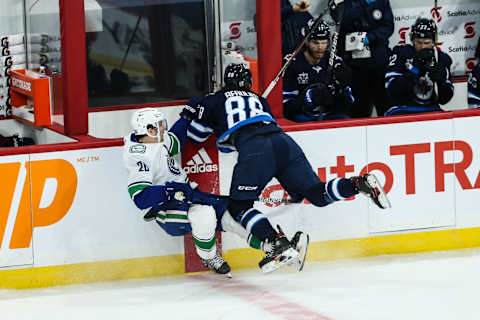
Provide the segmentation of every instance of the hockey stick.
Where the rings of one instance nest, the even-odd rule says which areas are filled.
[[[301,43],[297,47],[291,55],[287,55],[287,60],[280,70],[276,76],[270,83],[264,92],[263,91],[262,97],[267,98],[270,93],[274,88],[280,78],[284,75],[285,71],[298,53],[299,53],[307,41],[308,38],[314,30],[320,23],[324,15],[328,12],[330,7],[329,4],[329,0],[326,0],[327,4],[315,21],[310,30],[305,36]]]
[[[131,36],[122,60],[121,63],[119,70],[123,70],[124,66],[132,44],[137,32],[142,18],[144,13],[144,9],[141,14],[138,16],[134,30]]]
[[[301,203],[299,202],[295,202],[290,199],[276,198],[271,198],[269,197],[265,198],[261,197],[254,201],[256,201],[264,203],[272,203],[270,204],[277,203],[282,203],[286,204]]]
[[[337,48],[339,34],[339,30],[343,17],[344,7],[344,3],[343,1],[339,3],[338,2],[337,7],[339,11],[338,17],[335,26],[335,32],[332,38],[332,44],[331,48],[330,53],[328,68],[329,76],[334,66],[334,65]]]
[[[438,1],[434,0],[434,10],[435,14],[434,21],[435,27],[434,48],[434,53],[435,63],[438,63],[438,27],[437,23],[438,13]],[[434,81],[434,89],[435,99],[434,104],[435,102],[435,107],[439,107],[438,102],[438,98],[439,90],[438,85],[436,81]]]

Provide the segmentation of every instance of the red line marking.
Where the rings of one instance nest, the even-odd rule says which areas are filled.
[[[226,279],[219,280],[217,275],[210,276],[208,275],[192,275],[191,277],[206,283],[210,287],[241,299],[248,303],[273,315],[283,319],[287,319],[298,320],[302,319],[323,320],[333,320],[333,319],[311,310],[284,297],[273,294],[262,288],[236,279]]]

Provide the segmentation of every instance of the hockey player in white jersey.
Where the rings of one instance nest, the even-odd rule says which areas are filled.
[[[129,172],[128,183],[128,191],[136,206],[145,213],[144,219],[148,221],[155,219],[159,226],[172,236],[180,236],[192,231],[197,253],[208,268],[219,274],[229,274],[231,268],[216,251],[216,230],[233,232],[246,239],[250,246],[257,249],[261,249],[262,244],[260,240],[248,235],[246,230],[233,220],[230,214],[224,214],[227,206],[227,201],[215,195],[199,191],[194,183],[189,181],[187,175],[173,156],[179,153],[186,136],[186,129],[197,110],[191,107],[187,106],[181,113],[181,117],[168,132],[166,117],[158,110],[154,108],[147,108],[136,111],[131,120],[131,124],[134,130],[130,135],[124,138],[124,162]]]

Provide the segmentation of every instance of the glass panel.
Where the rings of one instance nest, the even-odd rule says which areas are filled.
[[[244,63],[250,66],[254,79],[253,91],[257,91],[258,78],[257,65],[257,35],[254,22],[254,18],[256,14],[256,0],[220,0],[220,24],[221,46],[221,51],[222,77],[226,66],[231,63]]]
[[[120,1],[104,0],[97,0],[102,9],[102,30],[95,32],[87,32],[87,67],[89,94],[89,107],[128,105],[185,99],[191,96],[206,94],[209,90],[209,61],[207,57],[205,10],[204,0],[177,1],[171,0],[124,0]]]
[[[1,48],[0,59],[1,64],[0,73],[0,118],[9,116],[11,114],[9,90],[8,77],[8,72],[11,68],[11,59],[9,58],[8,39],[9,34],[10,35],[24,34],[24,10],[23,1],[13,0],[2,0],[0,3],[0,37],[1,43],[0,50]]]
[[[60,30],[59,1],[47,0],[25,0],[25,24],[27,37],[28,41],[24,42],[27,56],[26,65],[21,69],[27,69],[31,76],[36,77],[35,71],[50,76],[50,98],[52,117],[52,122],[63,124],[63,111],[61,69],[61,51]]]

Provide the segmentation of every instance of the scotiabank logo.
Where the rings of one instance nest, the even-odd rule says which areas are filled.
[[[476,22],[468,22],[464,24],[465,33],[466,33],[464,37],[465,39],[469,39],[474,37],[475,35],[475,31],[474,26]]]
[[[191,160],[187,162],[185,167],[183,169],[187,174],[192,173],[197,173],[214,172],[218,171],[218,165],[213,163],[213,162],[206,151],[205,148],[201,148],[192,158]]]
[[[432,17],[438,24],[442,19],[442,17],[440,11],[443,8],[440,6],[438,6],[437,9],[433,8],[430,11]]]
[[[2,241],[9,241],[8,248],[13,249],[29,248],[31,244],[33,228],[52,225],[58,222],[66,215],[72,204],[76,193],[78,177],[75,169],[68,161],[61,159],[52,160],[28,161],[23,164],[19,162],[0,164],[0,187],[2,191],[0,206],[0,248],[2,248]],[[8,218],[15,219],[14,226],[9,238],[4,239]]]
[[[467,73],[471,72],[475,66],[476,64],[476,60],[478,60],[474,57],[471,57],[473,58],[470,58],[465,61],[466,68]]]
[[[229,27],[231,33],[230,40],[235,40],[240,38],[241,37],[241,33],[240,28],[241,22],[234,22],[236,23],[232,23]]]
[[[406,43],[406,39],[408,32],[410,28],[411,27],[404,27],[399,29],[398,33],[400,37],[400,42],[399,40],[398,45],[404,44]]]

